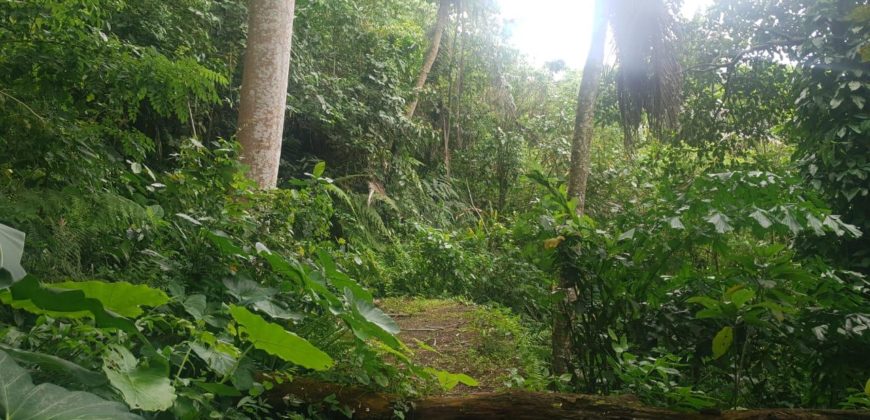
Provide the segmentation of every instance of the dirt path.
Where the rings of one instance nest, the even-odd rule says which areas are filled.
[[[389,299],[380,303],[402,329],[399,336],[414,352],[414,360],[421,365],[428,366],[454,373],[464,373],[479,381],[479,386],[471,387],[460,384],[450,391],[446,391],[446,395],[462,395],[489,392],[505,388],[504,381],[510,366],[517,366],[516,361],[504,355],[491,354],[486,347],[479,322],[474,321],[482,309],[473,305],[454,301],[436,300]]]

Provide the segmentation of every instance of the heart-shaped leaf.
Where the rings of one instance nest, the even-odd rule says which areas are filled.
[[[53,419],[76,420],[141,420],[142,418],[129,412],[122,404],[105,400],[93,394],[79,391],[70,391],[56,385],[45,383],[35,386],[28,372],[16,364],[6,352],[0,350],[0,417],[10,420],[30,420]]]

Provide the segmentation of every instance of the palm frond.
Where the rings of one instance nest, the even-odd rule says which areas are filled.
[[[667,129],[676,128],[681,104],[682,70],[677,57],[677,32],[676,9],[673,2],[666,0],[613,0],[611,4],[610,19],[618,59],[617,82],[617,96],[625,137],[626,148],[631,151],[637,131],[645,114],[650,129],[659,136]]]

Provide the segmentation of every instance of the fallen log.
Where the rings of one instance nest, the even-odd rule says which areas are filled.
[[[268,394],[269,400],[276,409],[287,406],[290,401],[300,401],[310,404],[321,404],[325,398],[332,396],[341,404],[352,410],[354,419],[392,419],[398,406],[410,408],[405,417],[411,419],[441,420],[454,419],[470,420],[485,419],[551,419],[664,419],[729,420],[771,420],[775,419],[818,420],[870,420],[870,411],[799,409],[765,409],[700,413],[686,413],[646,406],[632,395],[606,396],[544,392],[516,391],[481,393],[462,395],[430,396],[408,401],[393,395],[374,392],[358,387],[321,382],[300,378],[293,382],[276,386]]]

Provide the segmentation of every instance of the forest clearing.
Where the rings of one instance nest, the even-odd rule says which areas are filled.
[[[0,0],[0,417],[6,420],[141,419],[558,419],[870,419],[870,1],[860,0]]]

